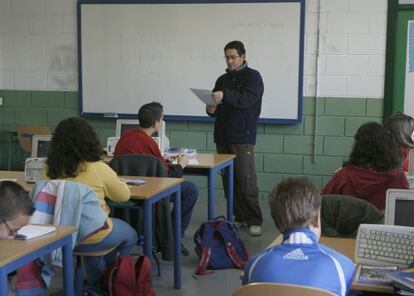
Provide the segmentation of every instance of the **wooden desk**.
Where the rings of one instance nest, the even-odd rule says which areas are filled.
[[[7,277],[8,273],[14,271],[32,261],[51,252],[56,249],[61,248],[63,249],[63,267],[64,279],[63,277],[64,294],[68,296],[74,296],[73,281],[72,233],[76,231],[76,227],[60,226],[56,226],[56,231],[41,237],[30,240],[0,240],[0,296],[8,296],[8,281]]]
[[[180,231],[181,227],[181,188],[180,184],[184,181],[180,178],[139,177],[133,176],[123,176],[123,178],[130,179],[140,179],[146,181],[145,185],[135,186],[129,186],[132,200],[144,200],[144,254],[151,258],[152,254],[152,205],[158,201],[171,195],[174,201],[174,221],[175,225],[174,234],[174,288],[179,289],[181,288],[181,272],[180,255],[181,235]],[[17,179],[18,183],[23,186],[29,192],[35,183],[27,183],[24,178],[24,172],[18,171],[0,171],[0,179],[3,178]]]
[[[144,203],[144,254],[151,258],[152,254],[152,205],[160,200],[169,196],[173,196],[174,202],[174,288],[179,289],[181,288],[181,265],[180,261],[181,231],[181,188],[180,184],[184,181],[180,178],[141,177],[131,176],[123,176],[123,178],[130,179],[138,179],[146,181],[145,184],[137,186],[129,186],[132,200],[142,200]]]
[[[319,242],[331,248],[355,261],[355,243],[356,243],[355,239],[349,238],[322,237],[321,236]],[[356,283],[356,279],[354,276],[351,289],[358,291],[366,291],[393,294],[393,287],[377,285],[366,284],[362,284]],[[274,245],[282,243],[282,236],[280,235],[269,245]]]
[[[234,165],[234,158],[237,157],[233,154],[197,153],[196,158],[199,164],[193,165],[188,165],[184,170],[184,175],[200,175],[208,177],[208,220],[215,218],[215,196],[214,192],[215,184],[215,175],[223,170],[225,174],[227,181],[224,186],[226,191],[227,198],[227,220],[231,222],[233,218],[233,195]],[[104,162],[108,163],[113,159],[110,156],[104,155],[102,159]]]
[[[215,196],[214,192],[215,184],[215,175],[223,170],[224,170],[224,174],[227,180],[224,185],[226,191],[227,201],[227,220],[231,222],[233,219],[233,191],[234,169],[234,158],[237,157],[233,154],[215,154],[199,153],[196,157],[198,164],[196,165],[188,165],[184,170],[184,174],[191,175],[202,175],[208,177],[208,220],[215,218]]]
[[[30,191],[34,185],[36,183],[29,183],[25,181],[24,172],[20,171],[0,171],[0,179],[17,179],[17,183],[19,183],[26,191]]]

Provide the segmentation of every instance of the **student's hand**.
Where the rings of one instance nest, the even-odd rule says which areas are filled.
[[[211,114],[213,114],[215,112],[217,105],[207,105],[206,107],[206,111]]]
[[[168,156],[164,156],[165,161],[168,163],[172,163],[174,161],[174,157],[171,157],[169,154]]]
[[[181,155],[177,157],[177,161],[179,165],[181,165],[182,168],[185,168],[188,164],[189,160],[188,156],[184,155]]]
[[[0,224],[0,240],[5,239],[11,239],[14,237],[9,236],[9,230],[3,225],[5,224]]]
[[[213,100],[217,103],[221,102],[222,101],[224,97],[224,93],[221,91],[215,91],[217,92],[213,92],[212,95]]]

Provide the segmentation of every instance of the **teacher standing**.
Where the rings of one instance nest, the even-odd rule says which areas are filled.
[[[263,220],[258,198],[258,191],[254,155],[254,147],[256,143],[257,123],[261,110],[262,99],[264,88],[262,79],[259,72],[248,67],[246,60],[246,53],[243,43],[239,41],[231,41],[224,48],[225,57],[227,66],[226,73],[218,78],[212,93],[213,100],[219,104],[215,105],[207,105],[206,110],[208,115],[215,118],[214,138],[218,154],[236,154],[234,166],[234,210],[235,220],[241,226],[249,226],[250,235],[258,236],[262,234],[261,227]]]

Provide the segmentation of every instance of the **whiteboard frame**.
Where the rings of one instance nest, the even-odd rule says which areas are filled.
[[[288,125],[299,124],[302,122],[303,106],[303,85],[304,75],[303,71],[304,63],[304,46],[305,24],[305,0],[261,0],[257,1],[247,0],[227,0],[223,1],[211,0],[201,0],[199,1],[191,0],[122,0],[118,1],[114,0],[78,0],[77,5],[77,31],[78,53],[78,74],[79,96],[79,106],[81,116],[85,117],[102,118],[137,119],[137,114],[119,113],[105,113],[83,112],[83,92],[82,69],[82,41],[81,10],[83,4],[188,4],[195,3],[199,4],[220,3],[300,3],[300,19],[299,48],[298,91],[297,118],[260,118],[257,123],[274,124],[281,124]],[[168,121],[191,121],[210,122],[215,120],[207,115],[205,116],[195,116],[171,115],[165,114],[164,119]]]

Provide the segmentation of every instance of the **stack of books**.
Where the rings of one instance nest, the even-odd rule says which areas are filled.
[[[189,157],[189,158],[193,158],[195,157],[197,153],[196,149],[184,148],[178,148],[170,147],[166,149],[164,153],[164,157],[170,158],[175,157],[182,155],[185,155]]]
[[[357,269],[355,278],[356,280],[356,284],[364,284],[384,286],[392,286],[393,282],[388,276],[389,274],[394,272],[399,269],[396,267],[383,267],[371,266],[359,265]]]
[[[395,291],[395,295],[414,295],[414,268],[409,268],[407,269],[401,270],[393,272],[387,275],[387,277],[391,279],[394,283]]]

